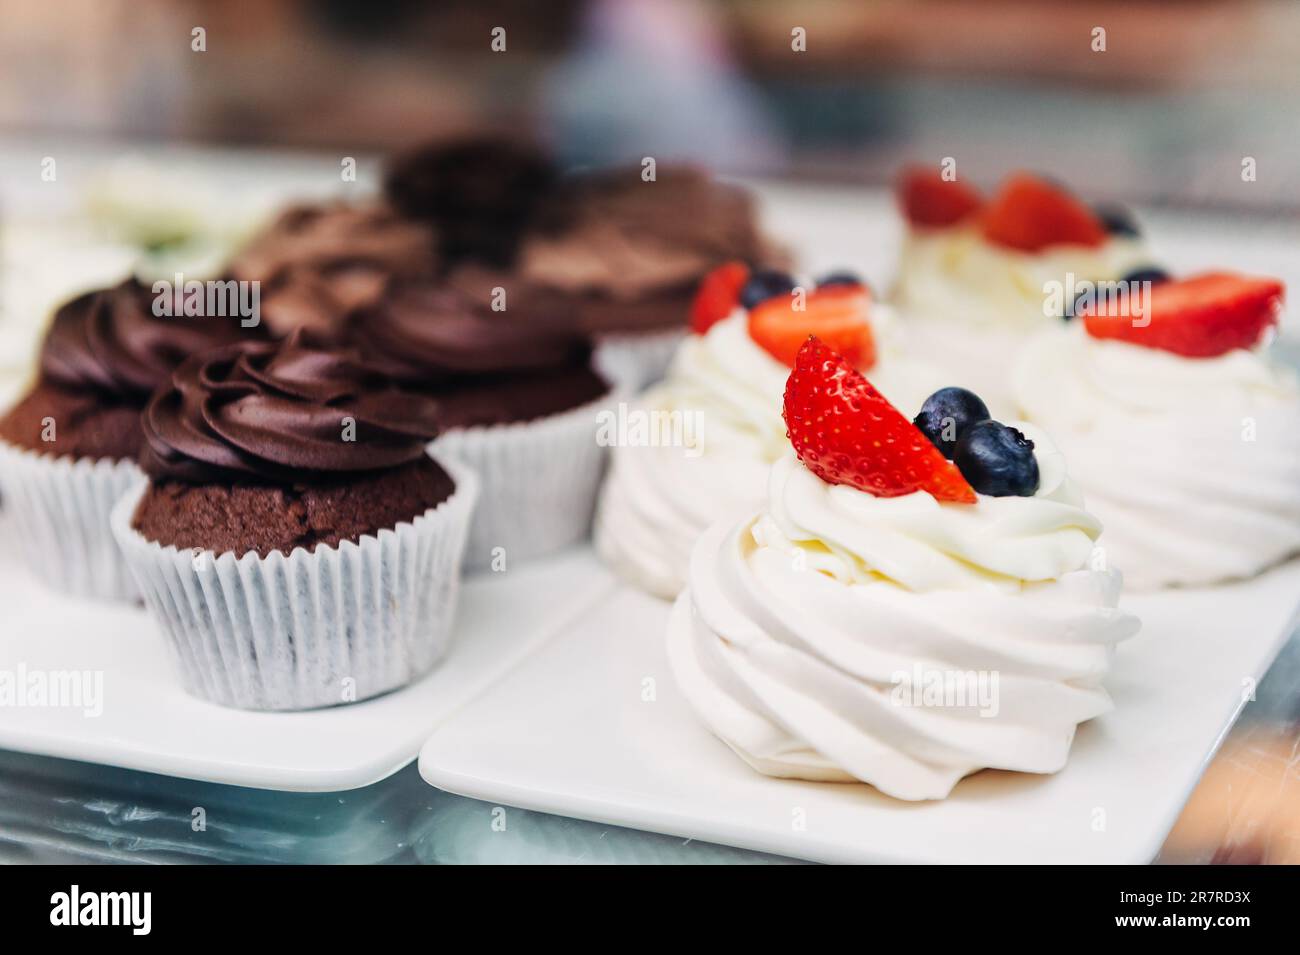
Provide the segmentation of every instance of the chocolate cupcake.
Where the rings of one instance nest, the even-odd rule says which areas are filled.
[[[15,521],[25,560],[48,584],[80,595],[129,599],[135,592],[108,527],[113,504],[140,474],[135,462],[144,440],[138,419],[152,391],[190,354],[220,344],[260,335],[257,328],[243,328],[238,317],[154,315],[155,293],[132,279],[113,287],[84,294],[58,308],[42,345],[35,384],[0,420],[0,493]]]
[[[458,569],[477,490],[473,475],[453,463],[444,468],[426,452],[438,432],[435,400],[395,388],[383,373],[351,351],[318,346],[297,334],[281,344],[247,343],[207,351],[183,363],[155,395],[141,417],[146,445],[141,464],[149,478],[121,500],[113,512],[113,529],[146,601],[175,651],[187,691],[221,704],[250,709],[301,709],[362,700],[404,685],[430,669],[446,648],[457,597]]]
[[[390,203],[406,217],[431,223],[437,235],[439,258],[445,268],[466,261],[503,268],[513,265],[523,236],[536,224],[538,214],[559,178],[552,161],[539,149],[526,143],[487,136],[429,143],[398,156],[385,172],[384,191]]]
[[[337,335],[350,311],[375,303],[390,279],[430,276],[436,271],[435,233],[426,223],[403,217],[383,203],[353,204],[334,202],[291,206],[235,256],[229,269],[237,278],[260,282],[262,318],[272,334],[286,336],[299,327],[324,335]]]
[[[687,325],[692,298],[701,279],[715,267],[732,259],[763,266],[785,264],[785,254],[766,240],[759,229],[752,195],[740,187],[724,184],[693,167],[659,167],[655,181],[643,181],[639,166],[571,176],[546,202],[538,217],[540,224],[522,243],[516,268],[521,282],[568,296],[573,319],[600,343],[602,366],[638,387],[660,378]]]
[[[701,170],[685,166],[660,166],[653,181],[644,181],[640,165],[562,176],[541,149],[506,139],[480,138],[433,143],[397,157],[385,174],[385,194],[390,204],[409,220],[429,223],[439,237],[441,270],[451,284],[478,301],[497,287],[511,287],[534,300],[560,303],[551,313],[567,317],[600,345],[599,365],[635,389],[661,376],[687,324],[692,296],[702,278],[717,265],[736,259],[759,267],[788,265],[786,254],[765,239],[758,227],[754,198],[741,187],[720,183]]]
[[[481,501],[472,525],[466,558],[469,568],[500,567],[565,547],[586,535],[604,460],[603,448],[597,446],[598,411],[610,401],[611,387],[592,367],[590,342],[569,323],[505,295],[501,312],[440,283],[394,285],[376,307],[357,313],[349,325],[351,340],[392,379],[437,399],[444,433],[433,446],[438,455],[462,462],[478,475],[482,486]]]

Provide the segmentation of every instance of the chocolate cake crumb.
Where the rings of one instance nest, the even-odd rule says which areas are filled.
[[[446,500],[456,488],[452,479],[434,460],[427,457],[393,469],[361,475],[340,474],[336,482],[302,485],[224,484],[196,485],[170,480],[152,482],[134,513],[131,526],[151,541],[181,549],[200,548],[220,554],[232,550],[238,557],[250,551],[264,557],[277,550],[287,556],[298,546],[312,552],[319,545],[332,546],[408,522]]]
[[[0,419],[0,439],[35,452],[79,458],[127,460],[137,458],[143,441],[139,406],[131,403],[117,402],[94,393],[62,389],[46,383],[39,383]],[[50,433],[55,440],[48,441],[44,438]],[[47,432],[47,423],[52,423],[52,428]]]

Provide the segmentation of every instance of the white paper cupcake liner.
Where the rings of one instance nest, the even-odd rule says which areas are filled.
[[[594,402],[534,421],[451,430],[435,439],[430,449],[438,457],[461,461],[480,478],[480,502],[473,519],[464,561],[467,570],[501,570],[565,547],[585,538],[590,530],[598,487],[603,474],[607,449],[597,443],[600,410],[614,406],[623,392],[616,390]]]
[[[115,504],[143,475],[134,461],[80,458],[39,453],[0,440],[0,500],[10,524],[9,545],[17,550],[21,560],[49,586],[78,596],[115,600],[134,600],[139,594],[110,528],[110,515]]]
[[[146,602],[176,657],[185,691],[218,704],[250,710],[299,710],[359,701],[401,687],[429,671],[447,650],[459,591],[459,567],[478,490],[477,478],[464,467],[444,462],[457,487],[448,499],[413,520],[351,542],[266,556],[178,548],[151,542],[130,526],[133,514],[146,486],[143,480],[119,501],[112,514],[112,527]]]
[[[609,380],[630,393],[638,392],[663,378],[679,346],[687,335],[685,326],[660,331],[642,332],[608,333],[599,336],[593,359],[594,366]]]

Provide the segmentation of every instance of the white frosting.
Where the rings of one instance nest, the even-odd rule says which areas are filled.
[[[767,512],[730,525],[719,521],[701,537],[692,554],[689,584],[674,607],[667,638],[670,661],[681,688],[706,725],[754,768],[769,775],[831,781],[862,780],[902,800],[944,798],[960,778],[985,766],[1044,774],[1062,769],[1077,725],[1108,710],[1111,702],[1101,684],[1117,642],[1137,632],[1137,619],[1116,608],[1120,586],[1118,572],[1084,569],[1099,525],[1082,507],[1057,454],[1035,433],[1044,485],[1036,498],[981,498],[975,505],[940,504],[924,493],[889,500],[821,482],[790,455],[773,468]],[[968,699],[919,695],[927,680],[962,680]]]
[[[1020,414],[1050,430],[1071,461],[1071,473],[1108,529],[1099,542],[1110,560],[1123,568],[1129,585],[1142,589],[1178,584],[1204,584],[1251,575],[1300,549],[1300,386],[1294,373],[1255,351],[1237,350],[1215,358],[1193,359],[1119,341],[1092,339],[1078,322],[1034,337],[1019,356],[1012,379]]]
[[[700,336],[691,336],[681,345],[664,381],[643,395],[632,411],[692,415],[699,425],[696,440],[684,445],[617,445],[596,516],[595,541],[601,556],[637,586],[670,599],[683,587],[690,550],[699,534],[718,517],[734,509],[750,510],[762,500],[769,465],[790,448],[781,409],[789,369],[749,338],[746,313],[738,311]],[[877,364],[866,373],[875,385],[910,417],[926,397],[944,383],[938,370],[900,355],[892,315],[886,306],[873,306],[871,319],[877,346]]]
[[[692,335],[681,344],[662,385],[645,396],[654,407],[698,410],[703,415],[708,444],[716,449],[757,447],[765,458],[775,458],[784,442],[785,427],[782,417],[782,398],[789,370],[749,337],[746,314],[740,311],[714,325],[704,336]]]
[[[806,562],[807,566],[844,583],[867,584],[883,578],[900,587],[917,592],[986,586],[1009,592],[1019,591],[1024,583],[1054,579],[1087,563],[1102,524],[1083,508],[1081,496],[1067,477],[1063,457],[1036,428],[1020,423],[1025,435],[1033,441],[1040,470],[1040,487],[1035,497],[979,497],[976,505],[946,505],[923,490],[893,498],[877,497],[852,487],[826,483],[802,465],[791,451],[771,468],[767,513],[757,520],[753,533],[758,543]]]
[[[1047,283],[1065,283],[1071,273],[1076,282],[1118,279],[1135,268],[1152,263],[1144,244],[1134,239],[1111,239],[1097,249],[1069,244],[1034,253],[1026,253],[991,244],[970,227],[933,230],[910,230],[904,239],[892,301],[903,312],[910,337],[908,350],[938,363],[948,374],[949,384],[965,386],[981,395],[995,416],[1010,417],[1014,412],[1006,379],[1015,353],[1027,336],[1059,322],[1059,314],[1046,315]]]

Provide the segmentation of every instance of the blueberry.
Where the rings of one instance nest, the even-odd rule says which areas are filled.
[[[1094,211],[1109,234],[1130,237],[1140,237],[1141,231],[1133,214],[1124,206],[1113,203],[1105,203],[1094,206]]]
[[[866,287],[865,281],[854,272],[846,270],[837,270],[824,275],[816,281],[816,287],[841,286],[857,286]]]
[[[1032,496],[1038,490],[1040,479],[1038,465],[1033,453],[1034,443],[1016,429],[993,420],[985,420],[972,424],[958,440],[952,460],[977,493],[993,496]]]
[[[1172,278],[1169,273],[1157,266],[1147,266],[1124,275],[1123,281],[1127,283],[1136,283],[1150,281],[1153,285],[1168,281]]]
[[[913,422],[947,458],[951,459],[958,440],[970,427],[989,418],[989,410],[983,401],[971,391],[958,387],[946,387],[936,392],[926,399],[921,410]]]
[[[751,309],[765,301],[780,295],[789,293],[796,285],[793,279],[789,274],[776,270],[760,269],[753,272],[742,288],[740,295],[740,303],[747,309]]]

